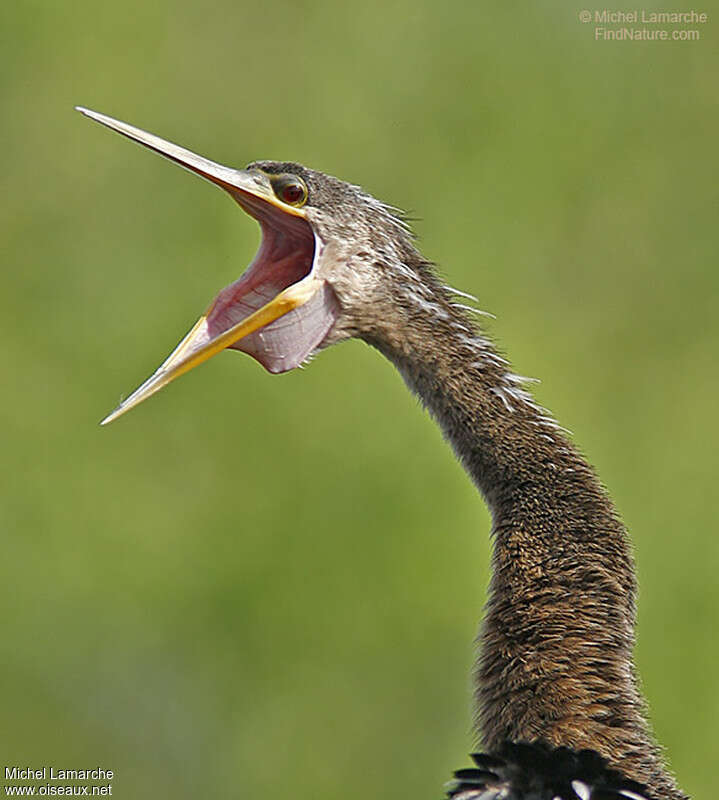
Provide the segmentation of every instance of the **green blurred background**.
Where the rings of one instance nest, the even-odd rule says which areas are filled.
[[[490,328],[520,373],[543,378],[536,394],[574,434],[612,492],[634,536],[641,583],[638,660],[655,727],[684,788],[699,797],[716,794],[716,738],[719,715],[716,463],[719,325],[717,251],[718,7],[712,6],[700,42],[597,43],[573,6],[557,3],[328,2],[61,2],[17,0],[0,8],[2,333],[3,355],[1,503],[0,756],[4,763],[114,769],[114,796],[125,798],[245,797],[290,792],[294,798],[438,797],[451,770],[464,764],[471,745],[469,669],[488,576],[488,514],[436,429],[383,358],[358,342],[322,354],[308,370],[273,378],[244,355],[221,355],[107,429],[96,422],[159,363],[217,292],[245,269],[259,240],[256,225],[219,191],[78,115],[71,106],[84,103],[234,166],[259,158],[295,159],[353,181],[415,216],[422,247],[453,284],[476,295],[497,318]]]

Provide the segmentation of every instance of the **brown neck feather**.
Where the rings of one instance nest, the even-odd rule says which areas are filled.
[[[379,311],[375,334],[364,337],[395,363],[411,390],[421,398],[489,505],[492,514],[494,546],[488,604],[480,637],[481,648],[476,671],[476,720],[483,746],[491,750],[504,741],[537,741],[596,750],[629,777],[646,784],[657,798],[676,800],[685,797],[666,770],[647,724],[633,664],[636,583],[630,545],[623,525],[590,466],[543,409],[539,408],[486,339],[480,337],[446,292],[433,285],[435,303],[418,307],[393,301]]]

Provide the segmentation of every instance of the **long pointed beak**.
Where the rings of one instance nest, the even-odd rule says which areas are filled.
[[[286,213],[304,218],[303,210],[281,203],[252,170],[240,170],[224,166],[150,133],[98,112],[76,105],[76,110],[88,117],[140,144],[226,190],[242,205],[256,197],[279,208]]]
[[[267,325],[308,301],[317,292],[318,282],[310,278],[293,285],[280,293],[267,304],[217,337],[208,339],[206,314],[202,316],[191,330],[154,374],[141,385],[99,424],[106,425],[121,416],[177,378],[242,338]]]
[[[154,374],[139,387],[100,423],[104,425],[116,419],[178,377],[217,353],[307,302],[315,294],[321,283],[310,273],[305,278],[281,291],[268,303],[220,334],[210,334],[207,313],[201,317],[192,329]],[[251,170],[237,170],[219,164],[145,131],[100,113],[79,106],[75,108],[88,117],[141,144],[229,192],[245,210],[261,211],[264,204],[269,204],[292,216],[305,218],[302,210],[282,203],[266,184],[261,173]]]

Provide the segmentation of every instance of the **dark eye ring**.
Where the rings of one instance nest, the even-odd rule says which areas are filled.
[[[307,199],[307,189],[304,183],[299,179],[294,176],[280,177],[272,181],[273,188],[277,197],[286,204],[298,207],[304,205]]]

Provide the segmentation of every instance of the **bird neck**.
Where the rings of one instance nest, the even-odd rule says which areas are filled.
[[[399,316],[389,308],[367,341],[385,353],[440,426],[462,464],[487,501],[493,517],[492,573],[476,671],[476,721],[482,745],[492,750],[505,741],[544,741],[552,745],[595,749],[629,777],[647,784],[658,798],[684,798],[665,769],[645,719],[633,662],[636,582],[627,533],[593,471],[549,414],[537,405],[488,340],[474,329],[465,312],[435,285],[433,301],[405,305]]]

